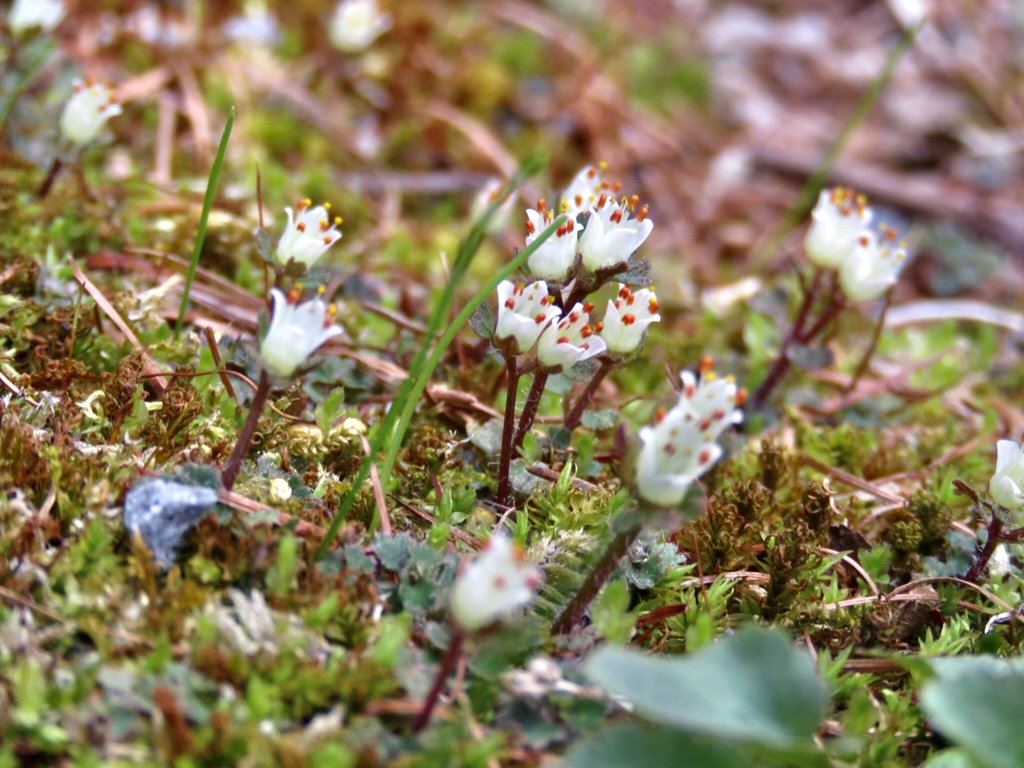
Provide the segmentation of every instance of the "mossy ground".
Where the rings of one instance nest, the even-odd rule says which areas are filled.
[[[671,30],[642,15],[629,33],[627,8],[613,7],[602,20],[563,2],[558,10],[511,3],[394,3],[394,29],[361,58],[334,54],[319,23],[331,2],[267,3],[286,23],[272,55],[224,39],[218,24],[241,4],[207,4],[205,22],[169,15],[170,43],[145,42],[124,21],[146,4],[124,4],[112,38],[98,38],[101,12],[82,8],[64,25],[40,72],[22,84],[24,61],[9,45],[4,87],[23,89],[7,115],[0,167],[0,535],[0,765],[482,766],[543,764],[612,718],[610,703],[548,690],[531,699],[511,694],[501,675],[540,655],[554,656],[567,680],[580,681],[578,660],[605,638],[666,654],[687,654],[748,623],[781,627],[815,655],[834,696],[819,742],[833,765],[914,766],[945,746],[917,707],[916,681],[900,659],[964,653],[1018,654],[1022,638],[1014,625],[983,634],[988,617],[1022,602],[1021,554],[1012,549],[1009,571],[974,587],[944,578],[964,575],[987,519],[953,485],[958,478],[983,494],[993,469],[995,436],[1020,427],[1024,364],[1009,332],[952,318],[886,330],[867,375],[846,392],[872,330],[864,312],[850,309],[827,342],[835,361],[820,370],[794,371],[769,405],[728,438],[729,454],[691,495],[696,521],[645,535],[593,611],[593,624],[557,641],[545,630],[596,558],[628,496],[617,425],[634,429],[672,396],[666,375],[714,354],[719,370],[752,387],[763,377],[798,299],[787,257],[800,258],[798,233],[759,264],[756,246],[799,187],[767,174],[713,197],[693,191],[711,171],[688,153],[719,153],[731,137],[749,140],[714,104],[715,60],[681,10]],[[552,471],[519,498],[514,533],[545,571],[546,585],[528,615],[475,644],[430,728],[415,738],[408,731],[447,640],[446,596],[461,557],[489,535],[501,515],[492,506],[495,458],[469,437],[505,406],[501,361],[467,330],[449,350],[414,419],[386,496],[365,485],[324,560],[314,556],[364,457],[361,429],[379,424],[422,338],[422,324],[445,281],[446,260],[467,230],[468,199],[496,165],[506,172],[539,145],[553,158],[530,192],[558,186],[587,161],[603,157],[649,201],[662,238],[646,248],[663,306],[640,360],[615,370],[598,392],[592,410],[612,412],[614,427],[559,434],[562,391],[549,391],[523,455]],[[120,519],[125,493],[139,478],[156,473],[210,485],[234,446],[258,370],[253,349],[265,274],[252,231],[260,222],[276,236],[283,206],[303,197],[331,200],[345,218],[345,239],[305,282],[330,285],[346,334],[304,378],[274,390],[235,491],[189,535],[173,569],[160,573]],[[85,69],[136,87],[107,144],[94,148],[41,200],[35,195],[54,149],[54,125],[70,76]],[[936,267],[965,252],[954,290],[997,301],[1003,289],[981,281],[1002,252],[961,228],[951,239],[919,239],[921,258],[896,293],[896,305],[919,302],[935,292]],[[238,116],[182,334],[173,329],[217,131],[230,104]],[[520,245],[519,234],[503,233],[485,242],[459,295],[464,300]],[[697,290],[750,274],[765,281],[760,299],[701,310]],[[876,117],[864,130],[935,151],[920,135]],[[900,206],[886,199],[932,236],[946,223]],[[940,160],[924,155],[937,185],[947,184]],[[849,106],[860,90],[847,84],[834,98]],[[161,108],[179,122],[160,129]],[[855,23],[834,9],[829,24]],[[263,209],[255,206],[258,163]],[[861,163],[881,160],[858,146]],[[381,504],[391,536],[379,531]]]

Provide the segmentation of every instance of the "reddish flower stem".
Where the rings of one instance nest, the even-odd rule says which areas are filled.
[[[518,389],[518,384],[521,374],[518,368],[516,356],[509,356],[507,360],[507,390],[498,473],[498,479],[497,504],[503,507],[508,506],[511,497],[510,468],[514,446],[514,437],[516,432],[515,417],[515,412]]]
[[[534,376],[530,391],[529,391],[514,439],[513,448],[517,449],[521,447],[526,435],[532,427],[535,420],[543,392],[550,374],[544,371],[537,371]]]
[[[427,726],[447,679],[456,668],[463,649],[465,636],[461,628],[455,626],[447,649],[441,661],[435,680],[424,701],[421,709],[412,726],[412,734],[418,734]]]
[[[242,463],[249,449],[261,415],[267,400],[270,388],[270,381],[265,371],[261,371],[251,406],[237,440],[236,444],[222,473],[222,481],[225,489],[229,490],[233,487],[241,468]]]
[[[579,589],[562,611],[552,627],[552,635],[566,634],[578,623],[600,590],[617,568],[620,561],[627,554],[642,530],[642,524],[635,524],[630,527],[622,530],[614,537],[599,560],[581,585]]]
[[[600,367],[588,383],[564,419],[564,427],[571,432],[579,425],[583,414],[600,385],[614,366],[615,362],[608,359],[603,359]]]

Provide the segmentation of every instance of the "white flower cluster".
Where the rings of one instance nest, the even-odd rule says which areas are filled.
[[[602,180],[599,169],[591,165],[580,172],[562,194],[557,213],[541,200],[535,209],[527,209],[526,244],[530,245],[545,228],[552,223],[558,213],[567,214],[568,219],[528,260],[529,269],[534,275],[549,280],[560,280],[568,276],[579,254],[582,266],[592,272],[613,267],[628,261],[651,233],[654,223],[647,218],[648,206],[639,207],[638,196],[614,198],[621,185]]]
[[[833,188],[822,192],[812,214],[812,222],[805,240],[805,249],[809,259],[821,268],[838,270],[839,281],[844,294],[853,301],[865,301],[879,298],[896,283],[899,271],[906,257],[905,245],[897,242],[897,231],[883,225],[876,231],[870,227],[873,214],[864,197],[847,188]]]
[[[1009,440],[998,440],[997,445],[997,458],[996,469],[990,481],[989,492],[992,499],[1001,506],[1009,510],[1016,512],[1024,509],[1024,446]]]
[[[306,199],[298,202],[295,211],[289,207],[285,208],[288,220],[285,230],[278,243],[276,251],[276,260],[284,266],[292,259],[309,267],[313,266],[342,235],[337,228],[342,222],[341,217],[330,218],[330,203],[325,203],[321,206],[312,207],[312,200]]]
[[[528,284],[505,281],[498,286],[498,315],[494,338],[513,354],[523,354],[534,350],[540,363],[550,370],[564,370],[581,361],[607,353],[627,356],[641,345],[647,326],[660,319],[658,302],[653,290],[646,288],[634,291],[627,285],[618,285],[616,298],[609,300],[602,322],[590,322],[594,306],[591,302],[576,303],[570,308],[558,308],[562,298],[556,287],[541,279]],[[634,220],[630,218],[638,202],[635,196],[616,203],[609,191],[619,185],[602,182],[597,168],[589,167],[579,173],[562,195],[560,207],[570,218],[532,254],[528,262],[531,273],[556,281],[566,278],[580,252],[583,267],[593,272],[626,262],[652,231],[653,224],[646,216],[646,207],[639,209]],[[531,243],[555,218],[542,200],[536,209],[527,210],[527,245]]]
[[[451,614],[456,623],[465,631],[472,632],[484,628],[515,611],[532,600],[541,583],[541,573],[538,568],[524,562],[522,550],[506,536],[498,535],[491,538],[481,553],[460,572],[456,578],[450,600]]]
[[[716,442],[725,429],[742,421],[743,415],[739,408],[746,399],[746,391],[738,387],[732,377],[719,378],[705,365],[699,380],[689,371],[681,372],[682,388],[678,403],[669,410],[659,414],[655,426],[641,428],[639,435],[642,446],[636,463],[635,490],[640,497],[656,505],[670,507],[681,503],[690,485],[710,468],[721,456],[723,448]]]
[[[89,81],[75,80],[74,85],[74,93],[65,106],[60,121],[61,130],[66,139],[75,145],[84,145],[94,140],[106,122],[112,117],[121,114],[122,110],[116,99],[115,93],[108,87]]]
[[[309,356],[327,341],[343,332],[334,321],[335,307],[326,305],[318,298],[299,304],[302,288],[297,286],[287,295],[278,289],[271,289],[272,311],[269,326],[265,335],[259,344],[259,356],[264,368],[269,374],[284,379],[290,378]]]

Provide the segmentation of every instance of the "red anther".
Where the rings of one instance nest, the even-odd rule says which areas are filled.
[[[627,313],[622,318],[622,324],[626,326],[630,326],[636,322],[635,316]]]
[[[640,208],[640,209],[636,216],[636,220],[639,222],[643,222],[647,216],[649,211],[649,206],[645,205]]]
[[[547,295],[541,299],[541,305],[544,306],[553,303],[554,299],[551,295]]]
[[[654,420],[656,424],[660,423],[664,418],[667,412],[666,408],[662,406],[657,409],[654,415]]]
[[[610,221],[617,224],[621,222],[622,218],[622,209],[617,209],[612,213],[610,217]]]
[[[515,294],[523,294],[525,291],[525,285],[521,283],[517,283],[519,284],[514,285],[513,292]]]
[[[323,238],[323,243],[329,246],[335,241],[329,236]]]
[[[652,296],[649,302],[649,311],[653,314],[658,312],[659,308],[659,304],[657,300]]]
[[[702,421],[699,427],[700,431],[703,432],[707,431],[710,427],[712,423],[710,419],[706,419]]]
[[[724,410],[719,409],[715,411],[712,415],[712,419],[717,421],[725,418],[726,414]]]
[[[589,324],[585,324],[580,330],[580,334],[582,338],[587,338],[594,334],[594,330]]]
[[[665,444],[663,449],[666,454],[671,456],[675,454],[677,450],[677,446],[673,443],[669,442]]]
[[[566,230],[566,233],[572,233],[574,230],[575,224],[574,220],[571,219],[566,222],[565,226]]]
[[[563,237],[568,233],[567,224],[562,224],[564,225],[559,226],[556,232],[556,237]]]
[[[737,392],[735,398],[735,404],[738,406],[742,406],[745,402],[748,396],[748,391],[744,388],[740,388]]]
[[[604,208],[607,202],[608,198],[607,194],[602,193],[598,200],[597,204],[597,208],[600,209]]]
[[[557,344],[569,343],[569,339],[566,335],[561,337],[557,338],[556,343]]]
[[[599,321],[593,325],[594,333],[600,333],[604,330],[604,326],[603,322]]]
[[[301,298],[302,294],[302,288],[296,285],[290,290],[286,296],[286,298],[289,304],[297,304]]]
[[[300,222],[296,225],[296,229],[300,232],[305,232],[306,228],[306,227],[305,223],[301,222]]]
[[[703,376],[712,371],[714,364],[714,359],[712,355],[707,355],[702,358],[698,369]]]
[[[695,385],[689,382],[684,389],[684,393],[687,398],[693,398],[695,394]]]
[[[623,299],[627,299],[632,293],[629,287],[624,284],[620,289],[618,295]]]
[[[535,226],[531,220],[527,220],[525,225],[527,233],[531,235],[535,234],[536,230]]]
[[[588,350],[589,348],[589,344],[587,343],[582,343],[579,348],[583,350]]]
[[[596,177],[597,173],[597,169],[591,166],[587,172],[587,178],[592,179]]]
[[[542,214],[546,212],[547,208],[547,203],[545,199],[541,198],[538,201],[536,205],[536,210]]]
[[[865,235],[861,235],[858,239],[859,244],[863,247],[867,247],[870,243],[870,238]]]
[[[538,313],[534,319],[537,324],[543,323],[547,320],[547,316],[543,313]]]
[[[569,324],[576,323],[580,318],[580,314],[577,312],[573,312],[568,316]]]
[[[515,300],[510,297],[504,303],[505,307],[510,310],[514,310],[515,306]]]
[[[630,293],[628,297],[626,297],[625,302],[627,306],[632,306],[635,301],[635,294],[631,293]]]
[[[577,194],[574,199],[574,204],[575,202],[576,207],[581,207],[583,202],[583,198],[581,194]]]
[[[621,190],[622,186],[621,182],[615,180],[610,186],[611,192],[616,193]]]
[[[711,456],[710,451],[704,449],[699,456],[699,464],[703,464],[708,462]]]
[[[630,209],[635,209],[639,202],[639,196],[635,195],[630,196],[628,200],[628,205]]]
[[[593,311],[595,305],[591,302],[586,302],[583,306],[583,308],[584,312],[589,313]]]

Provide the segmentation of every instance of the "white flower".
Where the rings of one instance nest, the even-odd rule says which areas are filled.
[[[460,572],[456,578],[450,601],[451,616],[462,629],[471,632],[484,628],[530,602],[541,584],[541,572],[535,567],[524,564],[521,550],[508,538],[502,535],[495,535],[487,544],[480,554]]]
[[[924,22],[930,12],[929,2],[925,0],[888,0],[889,9],[903,28],[915,28]]]
[[[722,454],[721,447],[700,430],[695,415],[682,402],[662,415],[654,427],[642,427],[639,432],[642,448],[637,458],[635,474],[635,490],[640,497],[654,504],[667,507],[680,505],[690,485],[713,465]]]
[[[1019,510],[1024,508],[1024,453],[1024,447],[1010,440],[998,440],[997,445],[997,458],[996,469],[990,481],[989,488],[990,495],[997,504],[1009,510]]]
[[[578,173],[563,192],[560,199],[561,203],[560,208],[561,212],[566,213],[573,219],[579,214],[589,210],[601,192],[608,189],[610,185],[602,181],[599,168],[594,166],[587,166]]]
[[[505,186],[505,182],[497,177],[487,182],[474,199],[470,214],[473,221],[479,220],[490,205],[494,201]],[[514,192],[509,194],[505,201],[501,203],[488,223],[486,230],[490,235],[505,230],[508,226],[515,203],[516,196]]]
[[[85,83],[77,79],[74,83],[74,93],[67,103],[60,120],[60,126],[65,137],[75,144],[83,145],[93,140],[108,119],[121,113],[122,109],[116,101],[114,91],[102,85]]]
[[[551,320],[559,317],[561,311],[554,304],[544,281],[537,281],[528,285],[514,284],[509,281],[504,281],[498,285],[498,315],[494,336],[499,339],[515,338],[518,352],[525,352],[532,348],[542,332]]]
[[[281,378],[289,378],[307,357],[327,341],[343,332],[341,328],[333,322],[333,307],[329,308],[320,300],[316,299],[300,304],[294,303],[279,289],[271,289],[273,309],[268,330],[259,347],[259,356],[265,369],[270,373]]]
[[[826,269],[836,269],[853,253],[860,235],[871,221],[872,213],[864,197],[847,188],[836,188],[822,191],[817,204],[812,212],[812,222],[805,239],[805,249],[809,259],[815,264]]]
[[[8,24],[14,35],[19,37],[33,27],[38,27],[44,32],[50,32],[58,25],[66,13],[66,9],[60,0],[15,0],[8,15]]]
[[[299,202],[294,213],[290,207],[285,209],[289,221],[277,245],[276,258],[282,264],[286,264],[291,259],[310,267],[323,256],[330,247],[343,236],[336,228],[342,223],[341,217],[330,218],[328,204],[311,208],[311,201],[307,199]]]
[[[643,289],[633,293],[627,285],[620,285],[617,299],[609,301],[600,332],[600,337],[604,340],[609,351],[625,355],[635,350],[639,345],[647,326],[661,318],[657,313],[659,306],[655,294],[650,289]]]
[[[364,50],[381,34],[391,27],[391,20],[389,16],[378,9],[376,0],[345,0],[337,6],[329,27],[329,37],[334,46],[345,52],[354,53]]]
[[[617,202],[603,192],[592,209],[579,243],[583,264],[592,271],[614,266],[628,260],[649,236],[653,228],[653,222],[647,218],[647,206],[640,208],[634,220],[629,217],[639,201],[634,195],[625,202]]]
[[[578,228],[575,221],[571,218],[557,228],[555,233],[542,243],[538,249],[528,258],[528,268],[533,274],[544,279],[557,280],[565,277],[573,263],[577,252],[577,242]],[[526,226],[527,234],[525,240],[527,246],[531,245],[534,241],[554,220],[553,214],[541,201],[538,205],[538,210],[528,208]]]
[[[896,235],[895,230],[882,226],[880,237],[867,230],[861,232],[853,252],[841,265],[839,271],[839,281],[844,294],[853,301],[865,301],[875,299],[883,295],[897,280],[898,273],[906,256],[906,251],[902,245],[893,246]]]
[[[694,415],[699,429],[707,439],[714,441],[729,427],[741,423],[743,419],[743,412],[739,408],[747,398],[746,390],[737,386],[732,376],[718,377],[710,369],[710,357],[702,365],[702,373],[699,382],[691,371],[682,371],[680,375],[682,386],[679,405]]]
[[[589,359],[606,351],[606,344],[589,324],[589,312],[594,308],[591,303],[584,305],[578,304],[560,320],[549,323],[538,339],[537,356],[541,363],[550,368],[568,369],[578,362]]]

